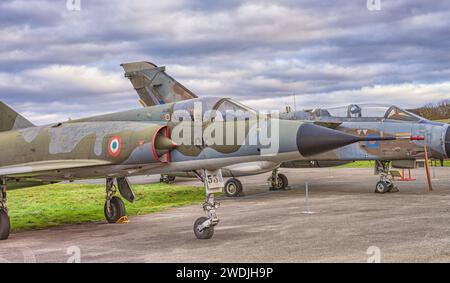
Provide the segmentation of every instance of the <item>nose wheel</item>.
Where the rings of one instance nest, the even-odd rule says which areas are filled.
[[[198,218],[194,223],[194,233],[197,239],[211,239],[214,234],[214,227],[219,223],[219,219],[216,214],[216,209],[219,209],[220,204],[214,200],[214,194],[208,193],[205,201],[203,205],[203,209],[207,216]]]
[[[396,186],[392,177],[389,173],[390,168],[389,163],[390,162],[382,161],[376,161],[375,168],[375,172],[380,174],[380,181],[377,182],[375,188],[375,193],[379,193],[382,194],[390,192],[391,193],[399,192],[399,190],[397,186]]]
[[[204,227],[205,226],[204,223],[206,223],[209,219],[206,217],[201,217],[197,219],[194,224],[194,233],[197,239],[211,239],[214,234],[214,226]]]

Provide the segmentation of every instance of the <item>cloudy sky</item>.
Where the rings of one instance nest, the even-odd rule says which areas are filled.
[[[316,106],[332,106],[363,102],[390,103],[411,107],[450,98],[450,1],[396,0],[381,0],[381,10],[367,9],[367,0],[345,0],[323,1],[314,0],[256,1],[225,0],[221,1],[180,0],[146,1],[107,0],[101,1],[76,0],[81,2],[81,11],[68,10],[66,0],[36,1],[7,1],[0,1],[0,98],[37,124],[139,107],[136,94],[128,80],[124,78],[119,63],[144,60],[168,67],[166,71],[200,96],[224,96],[237,98],[256,108],[267,109],[280,109],[288,104],[293,104],[293,94],[296,94],[297,108]]]

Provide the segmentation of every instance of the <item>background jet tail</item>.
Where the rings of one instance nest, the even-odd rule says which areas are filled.
[[[150,106],[197,98],[195,94],[174,79],[165,72],[165,67],[163,66],[159,67],[152,63],[142,61],[144,62],[134,62],[121,64],[125,72],[125,77],[129,78],[133,86],[139,95],[141,104],[144,106]]]
[[[16,112],[14,110],[4,103],[0,101],[0,132],[21,129],[31,127],[36,126]]]

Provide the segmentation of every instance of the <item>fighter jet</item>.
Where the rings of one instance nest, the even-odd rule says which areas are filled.
[[[449,125],[431,121],[395,106],[389,105],[352,105],[328,109],[319,108],[301,111],[292,111],[289,107],[287,112],[280,114],[280,119],[307,121],[335,129],[350,134],[365,137],[375,136],[424,137],[393,142],[370,142],[353,144],[321,154],[311,156],[309,160],[297,160],[279,164],[269,161],[259,161],[236,164],[222,168],[222,175],[229,178],[225,184],[225,193],[231,197],[242,195],[243,185],[236,177],[260,174],[273,171],[268,181],[272,190],[285,189],[288,185],[288,177],[277,172],[279,168],[332,167],[359,160],[375,160],[375,172],[380,175],[380,179],[375,185],[375,193],[397,192],[398,188],[389,172],[391,166],[397,168],[415,168],[416,160],[424,158],[424,148],[428,149],[430,158],[441,160],[448,158],[450,154],[450,134]],[[157,67],[154,63],[144,62],[122,64],[125,71],[125,76],[130,79],[134,87],[138,91],[143,106],[152,105],[146,101],[165,103],[165,99],[172,101],[176,99],[192,99],[198,96],[167,74],[164,67]],[[178,172],[171,175],[163,175],[161,181],[172,182],[176,176],[189,177],[195,177],[191,172]]]
[[[223,188],[222,168],[235,164],[262,161],[277,164],[294,160],[307,160],[310,155],[318,154],[356,142],[376,141],[381,142],[395,140],[397,137],[363,137],[348,134],[307,122],[284,120],[254,110],[234,100],[226,98],[197,98],[81,119],[58,122],[43,126],[35,126],[4,103],[0,103],[0,239],[9,238],[10,226],[7,205],[7,185],[16,188],[30,186],[30,180],[37,180],[40,184],[88,178],[106,178],[106,192],[104,210],[106,221],[114,224],[125,216],[125,203],[116,195],[116,187],[124,199],[133,202],[135,197],[127,177],[134,175],[156,174],[180,172],[192,172],[202,180],[205,187],[206,197],[203,206],[206,216],[195,220],[194,233],[198,239],[211,238],[219,221],[215,210],[219,207],[213,196]]]
[[[424,139],[404,140],[394,144],[390,143],[369,142],[346,146],[326,153],[313,156],[314,160],[306,163],[302,161],[284,163],[280,166],[287,168],[316,167],[328,167],[343,164],[357,160],[375,160],[375,173],[380,175],[380,179],[375,186],[375,193],[398,192],[397,188],[392,177],[389,173],[390,167],[405,169],[415,168],[417,159],[424,159],[426,152],[428,159],[443,160],[450,157],[450,129],[448,124],[431,121],[399,107],[391,105],[373,104],[366,104],[360,105],[352,104],[347,106],[324,109],[319,108],[303,111],[287,111],[279,116],[283,119],[313,121],[334,125],[334,129],[347,133],[352,133],[359,136],[387,135],[424,137]]]

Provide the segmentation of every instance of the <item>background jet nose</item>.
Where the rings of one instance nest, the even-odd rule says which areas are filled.
[[[450,125],[447,129],[445,136],[445,141],[444,139],[445,145],[445,149],[447,157],[450,158]]]
[[[297,133],[297,146],[299,151],[303,156],[307,157],[313,155],[318,154],[341,147],[352,143],[358,140],[356,137],[345,133],[324,127],[315,125],[310,123],[306,123],[301,125]]]
[[[305,123],[299,127],[297,134],[297,144],[298,150],[304,157],[308,157],[314,155],[322,153],[348,145],[360,141],[390,140],[395,140],[395,137],[366,137],[356,136],[340,131],[316,125],[309,123]]]

